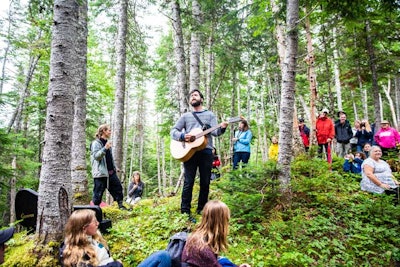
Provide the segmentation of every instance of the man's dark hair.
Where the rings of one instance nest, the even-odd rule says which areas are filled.
[[[197,92],[198,92],[202,100],[203,98],[204,100],[204,97],[202,93],[197,89],[195,89],[190,92],[189,93],[189,97],[192,93]]]

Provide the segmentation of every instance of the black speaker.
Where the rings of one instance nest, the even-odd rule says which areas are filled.
[[[105,233],[107,233],[109,228],[113,227],[112,226],[112,224],[111,220],[107,219],[103,219],[103,215],[102,210],[99,206],[85,205],[75,205],[77,206],[73,206],[73,210],[87,209],[94,210],[96,214],[96,218],[99,223],[99,228],[100,232]]]
[[[23,220],[19,223],[28,229],[29,232],[34,232],[36,228],[37,213],[38,197],[38,193],[33,190],[29,189],[22,189],[17,192],[15,199],[15,211],[17,220]]]

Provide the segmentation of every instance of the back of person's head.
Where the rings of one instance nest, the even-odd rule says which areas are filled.
[[[243,124],[243,129],[241,130],[246,131],[249,129],[249,125],[247,121],[248,120],[241,120],[242,126]]]
[[[79,265],[78,263],[82,262],[85,254],[89,256],[88,262],[95,266],[98,264],[96,257],[95,251],[90,243],[86,234],[85,229],[96,217],[95,211],[88,209],[81,209],[73,212],[69,218],[65,227],[65,248],[63,254],[63,263],[66,267]],[[104,244],[104,240],[100,235],[94,236],[93,238]]]
[[[96,138],[101,138],[101,137],[105,131],[106,131],[111,127],[107,124],[103,124],[99,126],[95,135]]]
[[[229,227],[230,211],[226,204],[218,200],[209,200],[205,206],[202,213],[202,218],[200,223],[196,230],[192,234],[191,239],[188,240],[189,248],[188,247],[189,254],[192,248],[202,249],[206,246],[209,246],[214,253],[217,254],[227,249],[227,236],[229,231]]]

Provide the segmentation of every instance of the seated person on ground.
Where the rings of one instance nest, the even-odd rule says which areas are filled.
[[[144,184],[141,180],[140,173],[141,172],[135,171],[132,176],[131,182],[130,183],[128,187],[128,196],[126,202],[131,205],[136,204],[141,199],[143,192],[144,188]]]
[[[343,169],[345,172],[349,172],[358,174],[361,173],[361,166],[365,158],[365,155],[361,152],[356,152],[354,155],[350,153],[345,156],[345,161],[343,165]]]

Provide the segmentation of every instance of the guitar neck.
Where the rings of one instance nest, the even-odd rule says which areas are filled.
[[[208,134],[217,129],[221,127],[222,126],[218,125],[216,126],[215,126],[204,131],[196,135],[196,139]]]

